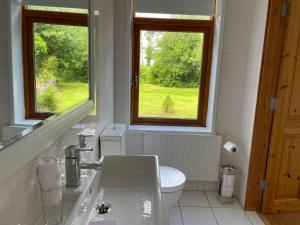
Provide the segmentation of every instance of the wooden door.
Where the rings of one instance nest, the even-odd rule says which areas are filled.
[[[285,212],[300,211],[300,46],[300,0],[291,0],[291,9],[286,28],[282,53],[280,71],[277,92],[278,105],[274,113],[269,153],[267,165],[266,178],[268,185],[266,190],[263,194],[262,213],[270,213]]]

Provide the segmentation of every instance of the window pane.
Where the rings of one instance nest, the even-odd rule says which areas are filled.
[[[139,106],[138,113],[139,117],[145,117],[183,119],[198,119],[198,110],[201,67],[204,33],[180,32],[141,31],[140,62],[139,99]]]
[[[88,27],[34,23],[34,38],[35,60],[35,71],[36,103],[35,107],[37,112],[51,112],[59,114],[67,111],[88,99],[89,95],[88,74]]]

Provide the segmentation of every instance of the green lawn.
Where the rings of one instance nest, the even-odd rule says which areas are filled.
[[[197,118],[197,112],[198,98],[199,88],[172,88],[164,87],[143,82],[140,83],[139,102],[139,116],[144,117],[157,117],[180,118],[193,118],[193,119]],[[164,112],[162,105],[165,98],[169,95],[175,104],[171,112]]]
[[[197,88],[170,88],[141,82],[140,87],[139,112],[139,116],[149,117],[157,117],[180,118],[196,118],[197,116],[198,95],[199,89]],[[57,108],[57,112],[64,112],[68,110],[88,99],[88,83],[60,83],[56,96],[58,103]],[[169,95],[175,104],[170,112],[164,112],[162,105],[165,98]]]
[[[89,88],[87,83],[59,83],[59,86],[55,96],[58,102],[57,103],[57,110],[56,110],[58,113],[65,112],[78,105],[84,101],[88,99],[89,93]]]

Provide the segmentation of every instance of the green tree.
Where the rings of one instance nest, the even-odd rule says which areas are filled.
[[[202,53],[203,35],[198,33],[169,32],[165,32],[157,42],[157,50],[153,54],[154,62],[151,68],[151,83],[157,84],[168,87],[199,87],[199,80],[201,65]]]
[[[47,52],[48,56],[55,56],[57,60],[57,78],[62,81],[71,81],[88,82],[88,31],[86,27],[70,26],[55,25],[47,24],[37,24],[35,27],[35,33],[44,40],[47,45]]]
[[[148,32],[144,32],[145,38],[145,39],[147,43],[144,50],[145,52],[145,58],[147,66],[151,66],[151,62],[152,62],[155,50],[155,32],[153,31],[146,31]]]
[[[37,73],[38,75],[40,72],[40,70],[42,62],[46,59],[48,55],[48,51],[47,44],[43,38],[37,33],[36,32],[34,36],[35,40],[35,70]]]

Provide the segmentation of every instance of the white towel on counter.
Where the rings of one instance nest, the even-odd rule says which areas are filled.
[[[58,187],[60,188],[52,189],[50,191],[44,192],[42,196],[42,200],[43,204],[47,206],[51,205],[55,205],[59,204],[62,200],[62,187]]]

